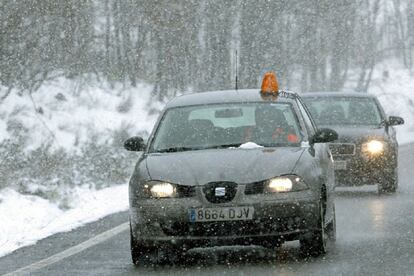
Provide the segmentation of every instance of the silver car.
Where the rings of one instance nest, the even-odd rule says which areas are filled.
[[[317,129],[306,108],[297,94],[281,92],[275,97],[266,98],[256,90],[240,90],[199,93],[180,96],[168,103],[146,144],[141,137],[132,137],[125,142],[125,149],[142,152],[137,163],[129,186],[132,261],[138,265],[170,259],[176,260],[188,250],[195,247],[230,245],[260,245],[271,248],[290,240],[299,240],[303,253],[317,255],[325,252],[328,237],[335,238],[335,214],[333,192],[335,182],[332,157],[326,143],[337,139],[336,131],[328,129]]]

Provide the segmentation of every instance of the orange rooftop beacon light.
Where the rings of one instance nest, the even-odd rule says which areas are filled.
[[[276,100],[277,96],[278,96],[279,90],[278,82],[276,76],[274,72],[268,72],[264,74],[264,76],[262,82],[260,93],[263,98],[266,99]]]

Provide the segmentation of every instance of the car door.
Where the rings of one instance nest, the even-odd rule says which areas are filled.
[[[333,158],[331,152],[330,152],[328,143],[317,143],[311,146],[311,151],[313,147],[314,153],[314,157],[315,161],[320,168],[321,172],[321,177],[326,189],[326,199],[327,221],[330,221],[333,215],[334,205],[333,195],[335,186],[335,177],[333,163]],[[317,132],[317,128],[309,112],[304,104],[298,99],[298,104],[305,126],[310,137]]]

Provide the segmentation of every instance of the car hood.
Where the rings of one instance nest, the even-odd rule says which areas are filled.
[[[305,148],[271,148],[249,149],[217,149],[158,154],[154,153],[147,156],[146,161],[148,171],[152,180],[159,180],[184,185],[202,185],[210,182],[219,181],[229,181],[239,183],[249,183],[268,179],[283,174],[287,174],[292,172],[304,149]]]
[[[321,128],[329,128],[335,130],[338,134],[338,142],[356,142],[368,139],[369,138],[381,138],[385,136],[385,131],[383,127],[380,128],[372,126],[358,126],[354,127],[350,126],[321,126]]]

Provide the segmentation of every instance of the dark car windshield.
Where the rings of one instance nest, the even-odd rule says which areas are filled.
[[[265,103],[249,103],[204,105],[180,107],[174,108],[167,110],[157,130],[150,149],[151,152],[168,152],[214,148],[220,148],[237,147],[248,142],[252,142],[265,147],[290,146],[296,146],[300,144],[302,138],[300,133],[300,126],[291,104],[285,103]]]
[[[318,125],[347,125],[351,126],[366,125],[373,125],[377,126],[381,124],[382,119],[377,104],[373,98],[353,97],[339,97],[308,97],[304,98],[305,103],[310,111],[313,118]]]

